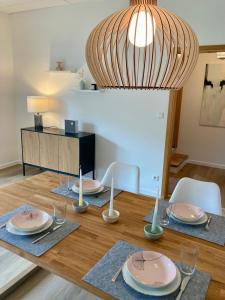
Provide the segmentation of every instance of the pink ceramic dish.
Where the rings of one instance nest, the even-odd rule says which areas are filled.
[[[101,187],[101,183],[97,180],[83,179],[82,182],[83,192],[94,192],[100,189]],[[79,191],[80,186],[80,182],[78,181],[76,181],[75,184],[75,188]]]
[[[141,251],[143,252],[138,252],[129,257],[127,261],[127,268],[130,275],[136,282],[142,285],[152,288],[160,288],[165,287],[174,281],[176,277],[177,271],[175,264],[167,257],[160,253],[151,251]]]
[[[16,215],[9,220],[10,224],[17,230],[22,231],[34,231],[39,229],[46,225],[49,220],[49,216],[47,213],[37,209],[32,209],[34,210],[26,210],[22,212],[17,213]]]
[[[188,203],[184,203],[180,202],[179,203],[175,203],[171,205],[171,212],[175,218],[185,221],[190,221],[188,222],[194,221],[192,222],[197,221],[203,217],[204,215],[204,213],[202,209],[198,207]]]

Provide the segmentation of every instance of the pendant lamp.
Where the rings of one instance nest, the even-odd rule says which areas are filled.
[[[86,47],[86,59],[91,73],[99,88],[110,89],[122,88],[125,89],[177,89],[181,88],[192,72],[196,64],[198,58],[199,48],[197,37],[189,25],[176,15],[158,7],[156,0],[130,0],[130,7],[117,12],[108,17],[99,24],[91,33],[88,39]]]

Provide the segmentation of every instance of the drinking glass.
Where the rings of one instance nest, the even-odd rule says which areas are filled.
[[[60,175],[60,186],[63,186],[65,195],[69,194],[71,190],[71,186],[72,176],[61,174]]]
[[[167,209],[163,210],[162,211],[162,212],[160,216],[160,225],[163,226],[167,226],[169,223],[169,215],[167,213]]]
[[[53,208],[54,222],[59,225],[64,224],[66,220],[67,204],[66,200],[62,200],[58,201],[54,201],[52,204]]]
[[[191,276],[189,275],[191,275],[195,272],[196,264],[199,253],[199,248],[195,246],[190,246],[192,247],[182,244],[180,246],[180,269],[183,274]]]

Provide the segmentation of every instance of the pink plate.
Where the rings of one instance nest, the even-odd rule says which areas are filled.
[[[204,216],[204,213],[202,209],[198,207],[188,203],[184,203],[180,202],[179,203],[175,203],[171,205],[171,212],[174,216],[176,218],[185,221],[190,221],[188,222],[194,221],[192,222],[197,221]]]
[[[84,179],[82,180],[83,188],[83,192],[94,192],[101,188],[101,183],[97,180]],[[77,180],[75,183],[76,190],[77,188],[79,191],[80,184],[79,180],[78,182]]]
[[[46,224],[49,220],[49,216],[47,213],[37,209],[32,209],[34,210],[26,210],[22,212],[17,213],[16,215],[9,220],[10,224],[17,230],[22,231],[33,231],[37,230],[46,225]]]
[[[167,257],[160,253],[151,251],[141,251],[143,252],[138,252],[129,257],[127,264],[127,268],[129,273],[134,280],[138,283],[145,286],[152,288],[161,288],[167,286],[175,280],[177,272],[175,264]]]

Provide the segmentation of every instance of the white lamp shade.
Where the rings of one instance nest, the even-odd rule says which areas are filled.
[[[27,99],[27,108],[28,112],[33,113],[43,113],[48,111],[48,98],[45,96],[28,96]]]

